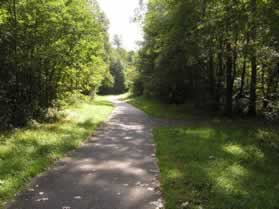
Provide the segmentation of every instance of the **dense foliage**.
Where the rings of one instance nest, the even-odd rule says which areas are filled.
[[[99,91],[100,94],[119,94],[124,93],[133,86],[133,80],[134,82],[136,76],[136,72],[134,68],[135,64],[136,57],[136,53],[133,51],[128,51],[121,47],[121,43],[115,48],[111,48],[110,53],[110,59],[109,65],[110,75],[112,76],[106,78],[103,82],[101,87]],[[119,42],[119,40],[116,41]]]
[[[106,29],[107,23],[95,0],[7,0],[0,2],[0,47],[1,51],[0,58],[0,114],[1,126],[16,125],[16,126],[25,124],[28,119],[41,116],[61,98],[71,91],[77,91],[88,94],[97,90],[104,78],[108,73],[106,52],[109,47]]]
[[[140,61],[138,67],[140,77],[135,84],[135,90],[143,94],[159,98],[171,103],[178,103],[193,102],[197,105],[224,112],[228,115],[232,115],[233,111],[255,115],[258,109],[264,112],[273,111],[278,108],[279,60],[279,20],[279,2],[275,0],[150,0],[147,6],[147,11],[144,21],[145,40],[139,53]]]

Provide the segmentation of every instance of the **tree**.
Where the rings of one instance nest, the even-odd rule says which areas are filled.
[[[193,1],[189,0],[170,0],[166,1],[150,0],[147,6],[147,12],[144,19],[144,31],[145,39],[139,53],[139,63],[137,67],[140,75],[136,84],[141,83],[144,89],[142,92],[147,96],[156,97],[170,103],[182,103],[189,102],[194,103],[204,109],[219,110],[229,116],[234,112],[248,113],[254,116],[260,109],[259,104],[263,102],[263,109],[267,106],[265,100],[275,104],[278,100],[278,74],[274,73],[278,71],[278,30],[279,26],[278,20],[278,1],[272,0],[268,1],[258,0],[222,0],[218,1],[212,0]],[[244,100],[249,101],[242,105]]]
[[[122,39],[120,35],[114,35],[113,40],[113,45],[117,48],[122,48]]]
[[[256,103],[257,97],[256,93],[257,79],[257,61],[256,52],[257,48],[255,47],[254,46],[251,50],[251,73],[250,92],[249,112],[249,115],[253,116],[256,115]],[[257,8],[257,4],[256,0],[251,0],[251,30],[250,35],[252,43],[255,45],[256,41],[256,36],[257,38],[256,32],[257,34],[256,28],[257,22],[256,24]]]
[[[0,3],[0,46],[1,50],[0,59],[0,117],[2,126],[12,125],[17,126],[23,125],[31,118],[38,118],[45,114],[48,108],[58,104],[58,100],[63,98],[68,92],[79,91],[84,93],[95,92],[101,84],[108,69],[106,53],[106,46],[108,41],[107,28],[107,22],[96,1],[78,0],[49,0],[42,3],[35,0],[8,0]]]
[[[110,67],[111,83],[107,78],[101,87],[99,91],[100,94],[118,94],[126,92],[131,86],[134,78],[136,77],[134,68],[135,62],[135,52],[131,51],[129,51],[129,52],[124,49],[120,47],[121,48],[111,48],[110,51]]]

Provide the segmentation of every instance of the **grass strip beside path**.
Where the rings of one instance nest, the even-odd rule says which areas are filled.
[[[164,104],[157,100],[144,97],[131,97],[127,96],[129,97],[123,99],[126,101],[130,104],[140,109],[146,113],[154,117],[162,118],[167,119],[175,119],[179,120],[184,119],[192,119],[198,115],[201,116],[196,109],[194,109],[192,105],[186,104],[181,105],[169,104]]]
[[[79,147],[82,142],[91,134],[95,131],[98,126],[109,116],[113,108],[112,104],[108,102],[102,97],[97,97],[94,102],[82,101],[77,105],[68,108],[64,111],[65,117],[63,120],[49,124],[39,124],[36,126],[31,128],[19,129],[12,132],[4,133],[0,134],[0,208],[3,207],[4,203],[12,198],[26,183],[30,182],[31,178],[42,172],[50,166],[56,160],[64,156],[64,154],[74,149]]]

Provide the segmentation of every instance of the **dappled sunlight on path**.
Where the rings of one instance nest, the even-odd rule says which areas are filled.
[[[114,97],[110,98],[116,107],[109,120],[81,147],[62,160],[56,163],[54,168],[34,180],[30,188],[18,196],[17,200],[8,209],[61,209],[65,208],[70,209],[155,209],[161,208],[161,203],[158,180],[159,170],[156,164],[154,145],[152,139],[152,128],[154,125],[154,121],[142,112],[131,106],[118,100]]]

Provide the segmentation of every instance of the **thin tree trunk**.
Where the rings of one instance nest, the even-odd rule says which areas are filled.
[[[239,94],[240,98],[244,96],[244,89],[245,83],[246,71],[246,67],[247,63],[246,60],[246,56],[244,56],[242,71],[241,75],[241,79],[240,92]]]
[[[253,47],[255,48],[251,50],[251,75],[250,90],[250,94],[249,109],[248,114],[251,116],[255,116],[256,114],[256,104],[257,96],[256,92],[257,78],[257,62],[256,51],[256,47]],[[256,13],[257,5],[256,0],[251,0],[251,14],[253,19],[252,23],[251,36],[252,42],[255,43],[256,39],[256,23],[255,19],[256,17]]]
[[[220,106],[222,95],[222,91],[224,87],[223,83],[224,75],[223,58],[223,53],[224,49],[223,44],[223,39],[221,39],[219,44],[218,61],[218,68],[217,77],[217,81],[216,96],[216,103],[218,107]]]
[[[274,87],[274,92],[278,92],[277,91],[279,84],[279,63],[277,63],[277,67],[276,80]]]
[[[209,77],[210,91],[211,101],[214,101],[212,105],[212,109],[214,110],[218,109],[216,107],[215,101],[216,95],[216,81],[214,67],[214,61],[212,49],[210,49],[209,52]]]
[[[265,99],[267,93],[265,89],[265,73],[264,66],[262,66],[261,75],[261,87],[262,93]]]
[[[240,97],[243,97],[244,95],[245,80],[246,76],[247,64],[247,55],[248,54],[244,53],[243,64],[241,78],[240,94]],[[250,36],[248,31],[247,33],[246,44],[248,45],[250,41]],[[247,82],[248,84],[248,79]]]
[[[256,92],[257,74],[256,57],[257,56],[252,56],[251,61],[251,67],[252,65],[251,74],[250,91],[250,95],[249,110],[248,114],[251,116],[255,116],[256,114],[256,101],[257,97]]]
[[[207,1],[208,0],[202,0],[201,6],[202,8],[201,7],[202,12],[202,16],[205,16],[206,15]]]
[[[13,45],[14,61],[15,79],[15,87],[14,85],[15,90],[14,94],[15,100],[13,105],[14,107],[14,112],[15,112],[14,116],[16,116],[19,111],[18,109],[20,101],[19,102],[20,97],[19,90],[19,79],[18,66],[17,55],[18,57],[17,46],[17,15],[16,0],[12,0],[12,5],[11,12],[13,23],[12,21],[13,29]],[[14,122],[15,121],[19,120],[17,118],[13,118]]]
[[[228,42],[226,47],[227,51],[226,60],[226,96],[226,105],[225,112],[227,116],[231,117],[232,115],[232,105],[233,87],[233,74],[232,76],[233,70],[233,66],[232,49],[231,44],[232,43]]]
[[[234,86],[234,84],[237,72],[237,63],[238,57],[237,42],[238,40],[237,35],[236,37],[233,49],[233,73],[232,86]]]

